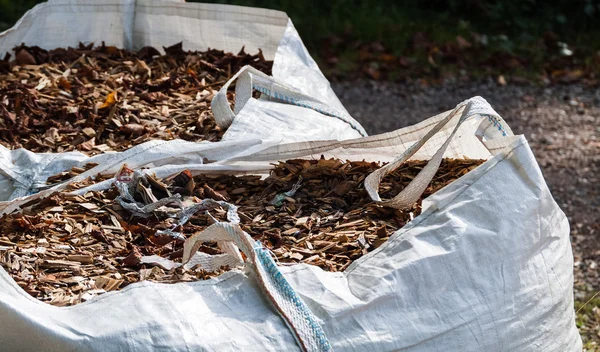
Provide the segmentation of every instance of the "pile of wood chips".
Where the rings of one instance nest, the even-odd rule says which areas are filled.
[[[110,189],[78,196],[61,192],[25,205],[22,212],[4,215],[0,221],[0,263],[25,291],[40,300],[58,306],[73,305],[108,291],[118,290],[134,282],[145,280],[169,283],[199,280],[217,276],[230,268],[223,267],[213,272],[208,272],[199,267],[166,269],[158,265],[142,263],[142,257],[156,255],[174,262],[181,262],[184,240],[212,224],[215,220],[226,221],[225,210],[217,207],[207,212],[196,212],[184,226],[178,226],[178,220],[169,215],[178,206],[170,203],[153,211],[148,217],[135,216],[119,202],[120,191],[114,186]],[[274,253],[280,265],[305,263],[318,266],[327,271],[343,271],[354,261],[386,242],[393,233],[421,213],[420,200],[411,210],[403,211],[380,207],[371,202],[363,186],[364,177],[382,165],[369,162],[349,162],[322,159],[318,160],[291,160],[277,164],[270,176],[264,180],[259,176],[194,176],[188,170],[164,180],[149,176],[139,178],[133,186],[133,197],[140,205],[149,204],[179,194],[185,204],[193,204],[208,198],[237,205],[242,228],[256,240],[260,241]],[[434,179],[423,196],[428,196],[481,164],[483,160],[445,159]],[[379,188],[383,198],[392,197],[408,184],[426,163],[413,160],[386,177]],[[199,251],[210,254],[222,253],[214,242],[201,245]]]
[[[255,55],[246,54],[243,49],[236,55],[215,50],[200,52],[184,51],[180,43],[164,49],[165,55],[150,46],[136,52],[128,51],[109,46],[80,45],[76,48],[45,50],[38,47],[19,46],[14,49],[16,59],[11,61],[8,54],[0,63],[0,143],[9,149],[24,148],[36,152],[62,152],[76,150],[92,155],[107,151],[121,151],[152,139],[168,140],[177,138],[192,141],[219,141],[225,132],[216,125],[210,109],[210,102],[216,91],[244,65],[250,65],[270,75],[272,62],[264,59],[261,51]],[[227,95],[232,102],[234,92]]]

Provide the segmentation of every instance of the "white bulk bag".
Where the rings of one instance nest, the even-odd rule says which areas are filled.
[[[480,98],[473,98],[453,110],[408,128],[381,135],[345,141],[320,141],[277,145],[240,154],[237,159],[211,165],[195,164],[196,172],[212,168],[235,171],[265,168],[265,160],[284,160],[289,157],[310,157],[317,154],[353,156],[349,159],[389,160],[393,152],[399,156],[390,165],[396,166],[407,158],[427,155],[431,162],[398,197],[386,203],[377,196],[378,179],[392,166],[384,167],[367,178],[366,186],[373,200],[395,207],[418,196],[422,186],[436,170],[442,155],[480,157],[487,150],[488,161],[426,199],[423,213],[394,234],[385,244],[356,261],[343,273],[324,272],[320,268],[304,264],[275,268],[268,254],[232,223],[219,223],[208,228],[201,237],[235,242],[248,258],[244,271],[236,270],[206,281],[168,285],[145,282],[133,284],[121,291],[108,293],[76,306],[57,308],[37,301],[20,289],[4,270],[0,270],[0,343],[6,350],[17,351],[292,351],[301,348],[310,351],[547,351],[581,351],[582,344],[574,321],[572,259],[568,221],[553,199],[524,136],[513,136],[503,120]],[[18,200],[3,209],[6,213],[29,199],[42,196],[44,192]],[[162,171],[183,167],[167,165],[154,169]]]
[[[22,43],[47,49],[77,45],[81,42],[111,45],[134,50],[147,46],[153,46],[159,49],[182,41],[185,50],[205,50],[209,48],[238,52],[244,45],[247,52],[255,52],[261,48],[266,59],[273,60],[272,78],[248,68],[241,71],[235,113],[231,112],[225,96],[226,87],[216,98],[215,116],[219,125],[228,129],[222,141],[240,141],[237,148],[228,151],[224,143],[220,148],[220,160],[229,157],[241,148],[266,142],[279,143],[299,141],[358,138],[367,135],[362,126],[351,117],[342,105],[314,61],[309,55],[292,23],[284,12],[228,5],[191,3],[155,0],[51,0],[35,7],[24,15],[14,27],[0,34],[0,57],[11,51],[13,47]],[[198,146],[182,141],[151,141],[146,145],[119,157],[98,156],[91,159],[78,152],[58,154],[42,153],[37,154],[24,150],[11,151],[0,145],[0,202],[36,192],[43,186],[48,177],[80,164],[110,160],[128,161],[132,155],[148,149],[164,154],[171,153],[170,163],[176,163],[172,150],[178,146],[179,161],[201,160],[204,156],[197,150],[214,149],[210,146]],[[263,93],[260,99],[253,99],[250,94],[253,88]]]

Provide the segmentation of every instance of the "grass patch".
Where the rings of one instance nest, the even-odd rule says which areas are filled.
[[[580,332],[583,342],[584,351],[595,352],[600,351],[600,291],[594,294],[590,294],[583,299],[575,301],[576,320],[576,324]]]

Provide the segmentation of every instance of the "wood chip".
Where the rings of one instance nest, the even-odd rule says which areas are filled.
[[[180,43],[167,48],[165,55],[148,46],[136,52],[105,45],[97,46],[80,44],[77,48],[60,48],[48,51],[40,48],[23,45],[14,48],[16,60],[0,59],[0,143],[10,149],[24,148],[36,152],[62,152],[76,150],[92,155],[108,151],[122,151],[151,139],[171,140],[177,138],[192,141],[219,141],[225,131],[217,126],[208,103],[211,96],[243,66],[250,65],[267,74],[271,73],[272,61],[266,61],[260,52],[254,55],[242,51],[236,55],[216,50],[202,52],[185,50]],[[234,93],[233,88],[228,96],[233,104]]]
[[[90,255],[69,255],[65,258],[69,261],[78,262],[84,264],[92,264],[93,262],[93,257]]]
[[[225,267],[207,273],[199,267],[185,268],[176,264],[181,262],[184,239],[205,229],[215,221],[227,221],[226,210],[218,208],[194,214],[186,224],[180,227],[170,214],[168,204],[157,209],[147,217],[136,216],[125,209],[115,200],[119,193],[114,186],[103,191],[96,191],[77,196],[66,193],[57,193],[29,204],[26,211],[4,215],[0,221],[0,264],[30,296],[56,306],[73,305],[110,291],[119,290],[134,282],[148,280],[166,283],[201,280],[217,276],[229,269]],[[354,261],[385,243],[393,233],[421,213],[421,201],[406,211],[385,208],[371,202],[362,182],[367,175],[383,165],[376,163],[319,159],[315,160],[291,160],[279,163],[267,178],[256,175],[235,176],[227,175],[202,175],[194,176],[188,171],[164,180],[153,176],[132,178],[133,172],[125,167],[119,174],[126,183],[137,179],[133,197],[143,204],[179,194],[184,203],[192,204],[202,198],[225,199],[237,205],[243,230],[270,250],[281,266],[302,263],[318,266],[327,271],[343,271]],[[484,160],[444,159],[432,182],[424,192],[425,198],[481,164]],[[382,198],[391,198],[403,189],[426,164],[421,161],[410,161],[383,179],[379,190]],[[217,243],[204,243],[198,250],[206,254],[223,254]],[[86,166],[70,171],[85,172]],[[159,261],[171,264],[160,266]],[[295,184],[297,189],[290,193]]]

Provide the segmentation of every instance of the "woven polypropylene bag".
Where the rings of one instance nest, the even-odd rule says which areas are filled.
[[[273,96],[238,104],[247,106],[238,117],[227,116],[226,124],[220,123],[229,130],[223,140],[230,144],[220,144],[218,148],[181,141],[164,142],[154,141],[117,156],[100,155],[90,159],[78,152],[54,154],[48,153],[32,153],[26,150],[10,150],[0,145],[0,201],[10,200],[40,191],[48,177],[86,162],[94,162],[105,165],[125,162],[140,166],[145,160],[150,166],[181,163],[198,163],[205,159],[215,161],[234,156],[239,150],[266,143],[267,138],[272,144],[298,141],[357,138],[366,135],[361,126],[349,116],[316,64],[308,53],[292,23],[284,12],[228,5],[190,3],[159,0],[51,0],[37,6],[25,14],[14,27],[0,34],[0,57],[22,43],[49,49],[77,45],[81,42],[111,45],[132,50],[151,45],[159,49],[182,41],[185,50],[206,50],[210,48],[238,52],[243,46],[248,53],[261,49],[266,60],[273,60],[273,76],[256,80],[255,86],[274,83],[279,89],[270,90]],[[283,92],[291,92],[313,102],[318,101],[321,110],[292,104],[288,101],[276,99]],[[328,115],[323,109],[335,111],[337,116]],[[93,172],[104,171],[102,166]]]
[[[487,150],[489,160],[424,201],[424,212],[397,232],[383,245],[355,262],[344,273],[329,273],[307,264],[280,268],[286,280],[302,300],[335,351],[436,351],[581,351],[581,341],[574,322],[572,258],[567,219],[552,198],[525,138],[513,135],[501,119],[487,107],[468,116],[456,114],[447,121],[450,112],[431,118],[418,125],[387,134],[346,141],[321,141],[273,146],[238,157],[237,161],[220,165],[224,170],[256,165],[256,171],[266,167],[263,161],[324,154],[355,159],[390,160],[391,153],[402,154],[447,119],[446,124],[424,143],[417,153],[432,157],[456,130],[447,152],[479,157]],[[73,307],[63,308],[51,307],[30,297],[1,269],[0,274],[0,316],[4,323],[0,327],[0,341],[8,350],[83,351],[135,350],[220,351],[234,350],[263,351],[298,350],[296,337],[277,313],[254,277],[235,270],[208,281],[170,285],[139,283]],[[160,172],[176,171],[178,166],[162,166]],[[210,169],[211,165],[200,165],[197,170]],[[478,142],[481,149],[468,147]],[[477,103],[486,106],[479,97]]]

